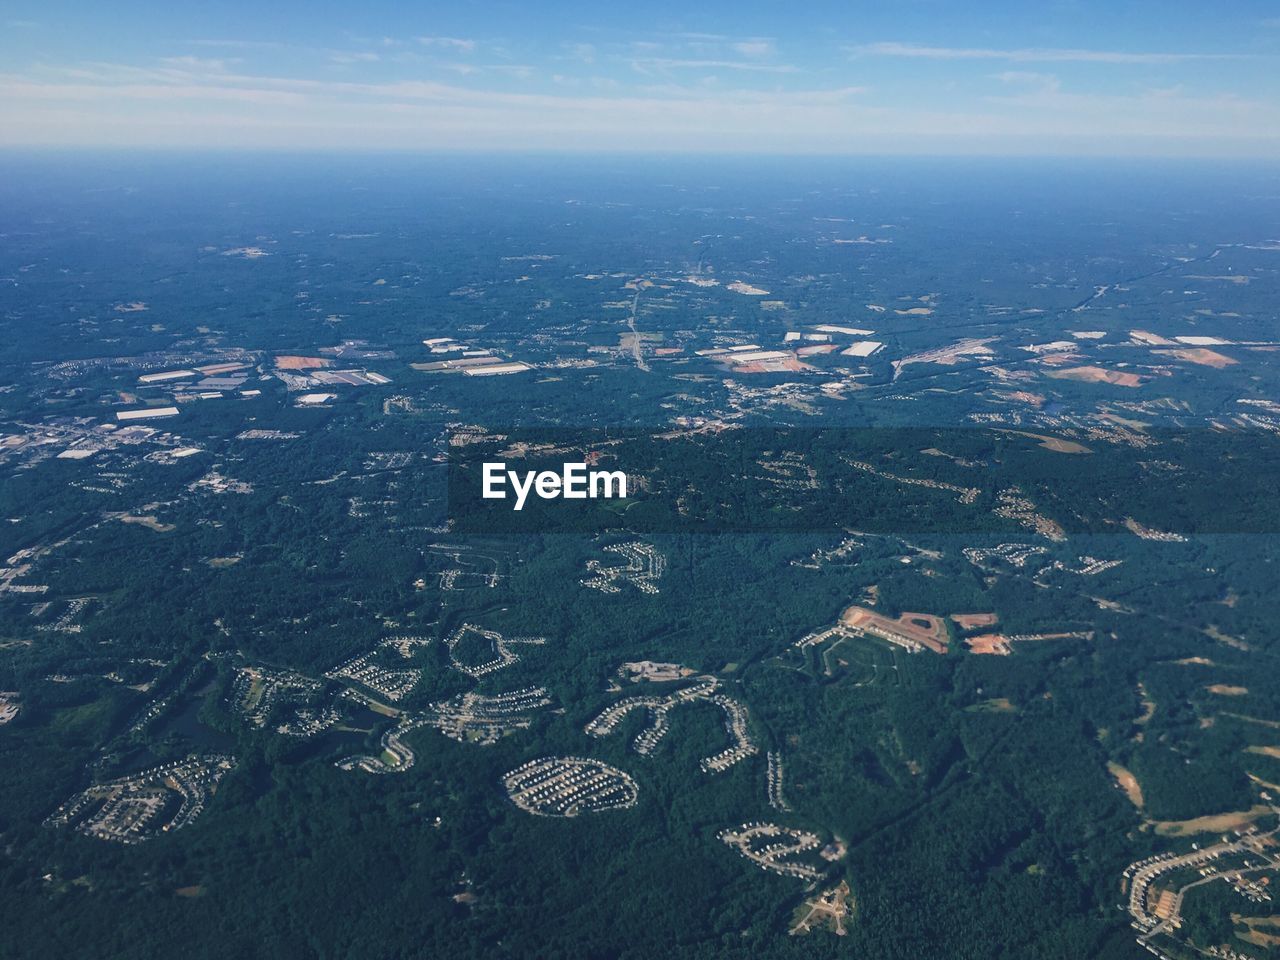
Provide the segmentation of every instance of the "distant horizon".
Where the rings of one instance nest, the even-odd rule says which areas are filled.
[[[354,8],[284,3],[267,11],[239,0],[184,10],[137,1],[102,9],[77,0],[17,1],[0,24],[0,148],[118,148],[410,152],[605,152],[777,156],[1020,156],[1264,158],[1280,154],[1280,17],[1271,3],[1246,0],[1220,11],[1189,2],[1108,4],[1093,0],[1033,10],[1006,0],[966,5],[942,0],[886,10],[848,10],[846,4],[819,2],[795,8],[647,3],[642,10],[614,11],[570,0],[530,8],[499,1],[414,12],[382,1]]]
[[[155,144],[136,145],[118,144],[0,143],[0,158],[44,156],[71,157],[102,156],[164,158],[240,158],[265,157],[285,159],[489,159],[498,160],[515,159],[645,161],[721,160],[744,164],[760,161],[985,161],[994,163],[1026,161],[1109,165],[1151,162],[1176,166],[1222,165],[1280,170],[1280,153],[1235,154],[1103,153],[1027,152],[1023,153],[943,152],[767,152],[745,153],[721,149],[671,151],[591,149],[434,147],[430,148],[340,147],[210,146]]]

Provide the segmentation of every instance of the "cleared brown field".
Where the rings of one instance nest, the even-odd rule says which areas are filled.
[[[170,532],[176,529],[174,525],[161,522],[153,515],[124,515],[119,517],[120,521],[127,524],[132,524],[139,525],[160,533]]]
[[[1200,817],[1182,821],[1163,821],[1154,823],[1155,832],[1163,836],[1184,836],[1193,834],[1208,833],[1218,834],[1244,827],[1271,812],[1271,807],[1266,804],[1259,804],[1248,810]]]
[[[1248,694],[1248,688],[1241,686],[1236,686],[1224,684],[1214,684],[1206,687],[1209,692],[1223,696],[1243,696]]]
[[[782,360],[745,363],[734,365],[731,370],[736,373],[751,374],[789,372],[800,372],[814,369],[793,356]]]
[[[1273,729],[1280,729],[1280,722],[1268,720],[1231,712],[1223,711],[1221,715],[1227,717]]]
[[[1106,411],[1098,414],[1099,419],[1115,424],[1140,433],[1152,425],[1146,422],[1130,418],[1122,417],[1110,411]]]
[[[1107,762],[1108,770],[1119,785],[1124,791],[1131,803],[1139,810],[1144,807],[1144,799],[1140,785],[1132,773],[1125,768],[1114,762]]]
[[[995,394],[1003,399],[1015,402],[1025,403],[1037,407],[1043,406],[1047,401],[1043,395],[1028,391],[1011,391],[1009,392],[999,393]]]
[[[951,614],[949,618],[962,629],[966,630],[995,625],[998,621],[998,615],[994,613],[968,613],[966,614]]]
[[[1251,649],[1248,643],[1238,637],[1234,637],[1224,633],[1215,625],[1211,625],[1203,629],[1203,633],[1213,639],[1235,649],[1240,650],[1247,651]]]
[[[1252,773],[1246,773],[1246,776],[1254,783],[1268,790],[1276,793],[1280,793],[1280,785],[1275,784],[1265,780]]]
[[[1233,913],[1232,918],[1233,922],[1239,919],[1247,928],[1247,932],[1240,935],[1241,939],[1249,943],[1267,948],[1280,946],[1280,918],[1274,917],[1257,917],[1241,918]]]
[[[1154,715],[1157,709],[1157,704],[1150,697],[1148,690],[1142,682],[1139,682],[1137,686],[1143,711],[1141,715],[1135,719],[1135,724],[1140,726],[1147,724]]]
[[[966,708],[967,712],[982,713],[1012,713],[1017,712],[1017,707],[1006,697],[988,699],[972,705]]]
[[[1053,354],[1041,355],[1039,359],[1040,363],[1045,366],[1055,367],[1062,366],[1075,362],[1081,359],[1081,355],[1077,353],[1057,353]]]
[[[280,355],[275,358],[275,365],[278,369],[291,370],[317,369],[329,366],[332,361],[322,358],[291,355]]]
[[[964,641],[971,653],[983,655],[1009,655],[1012,651],[1010,643],[1007,638],[1000,634],[990,633],[968,638]]]
[[[919,645],[940,654],[947,652],[948,638],[947,629],[943,618],[926,613],[904,612],[900,617],[893,619],[861,606],[851,606],[841,615],[841,623],[850,628],[908,646]]]
[[[1022,431],[1004,431],[1040,441],[1039,446],[1050,451],[1068,454],[1088,454],[1093,452],[1089,448],[1079,443],[1062,438]]]
[[[1104,383],[1131,388],[1140,387],[1144,381],[1139,375],[1125,372],[1107,370],[1100,367],[1086,365],[1058,370],[1047,371],[1045,375],[1055,379],[1063,379],[1094,383]]]
[[[1239,363],[1236,360],[1210,349],[1202,348],[1192,349],[1160,350],[1151,351],[1157,354],[1166,355],[1189,362],[1217,369],[1221,369]]]

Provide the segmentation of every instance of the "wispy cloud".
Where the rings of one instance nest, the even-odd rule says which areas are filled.
[[[874,100],[856,89],[756,90],[695,85],[594,93],[501,91],[415,80],[375,83],[251,75],[212,75],[205,79],[123,79],[130,72],[122,67],[109,81],[70,78],[54,81],[0,75],[0,143],[167,145],[194,147],[236,145],[294,149],[495,149],[652,149],[655,142],[672,151],[992,153],[1133,153],[1178,143],[1183,152],[1272,155],[1280,141],[1280,117],[1274,104],[1228,97],[1195,98],[1164,91],[1128,97],[1080,95],[1034,86],[1007,97],[988,97],[960,106],[939,101],[905,108]]]
[[[21,67],[7,62],[0,78],[0,144],[38,143],[268,146],[306,148],[538,149],[613,148],[771,152],[986,152],[1073,153],[1164,152],[1171,152],[1270,155],[1280,149],[1280,104],[1271,90],[1251,81],[1263,54],[1211,71],[1081,69],[1070,64],[1165,64],[1233,58],[1231,54],[1141,52],[1142,41],[1115,35],[1116,50],[1085,49],[1096,41],[1076,38],[1079,47],[1042,48],[1023,45],[1024,36],[977,48],[890,42],[845,48],[833,37],[818,54],[789,36],[586,31],[547,38],[525,37],[507,47],[499,37],[417,36],[411,28],[389,39],[378,34],[336,36],[327,44],[214,38],[183,43],[172,56],[99,60],[46,59]],[[1250,97],[1222,93],[1233,86]]]
[[[130,101],[171,102],[226,101],[250,104],[297,107],[307,101],[305,95],[297,91],[205,83],[130,83],[104,84],[88,82],[76,83],[46,83],[32,82],[19,77],[0,76],[0,94],[14,98],[14,102],[27,101],[39,103],[62,102],[70,103],[85,102],[116,106]]]
[[[191,41],[192,46],[249,50],[278,50],[287,46],[284,42],[277,41],[234,39],[217,39],[205,38]]]
[[[597,51],[595,45],[590,43],[575,43],[567,46],[568,54],[568,58],[590,65],[596,63]]]
[[[1031,71],[1019,71],[1011,70],[993,74],[992,78],[1007,84],[1028,85],[1042,89],[1057,90],[1062,86],[1058,77],[1054,75]]]
[[[476,41],[472,39],[438,36],[419,36],[416,41],[422,45],[432,47],[443,47],[469,53],[474,51],[477,46]]]
[[[1081,62],[1123,64],[1163,64],[1204,60],[1241,59],[1243,54],[1184,52],[1139,52],[1066,48],[1020,48],[1008,49],[931,46],[897,42],[882,42],[847,48],[851,54],[864,56],[900,57],[945,60],[1003,60],[1015,62]]]
[[[774,55],[775,47],[773,41],[765,39],[752,39],[733,42],[730,47],[737,53],[746,57],[764,57]]]
[[[224,72],[232,65],[242,63],[241,58],[204,58],[187,55],[160,58],[160,63],[168,68],[185,71]]]
[[[359,63],[376,62],[381,60],[380,54],[372,51],[334,51],[329,55],[332,62],[345,65]]]
[[[644,72],[651,70],[696,69],[720,69],[774,73],[799,73],[798,68],[790,65],[737,60],[690,59],[650,57],[631,59],[632,66]]]

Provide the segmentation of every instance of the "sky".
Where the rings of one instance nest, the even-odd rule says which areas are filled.
[[[210,0],[201,4],[87,0],[7,0],[0,9],[0,147],[94,147],[299,150],[528,151],[678,153],[1162,156],[1280,158],[1280,1],[1183,2],[976,0],[807,0],[664,2],[330,2],[326,0]]]

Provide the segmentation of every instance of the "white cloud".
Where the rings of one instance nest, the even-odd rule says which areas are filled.
[[[185,71],[199,71],[220,73],[225,72],[230,65],[242,63],[241,58],[202,58],[188,55],[186,56],[175,56],[160,58],[159,62],[167,67]]]
[[[277,50],[284,48],[286,44],[276,41],[249,40],[235,39],[200,39],[192,41],[194,46],[217,47],[239,49]]]
[[[644,73],[650,70],[689,69],[727,69],[731,70],[776,73],[796,73],[799,69],[791,65],[726,60],[704,59],[687,59],[650,57],[632,59],[631,65]]]
[[[1280,147],[1280,109],[1274,104],[1228,94],[1208,96],[1185,95],[1174,89],[1151,90],[1125,95],[1068,92],[1054,87],[1044,87],[1009,96],[991,96],[984,101],[998,108],[1010,124],[1030,136],[1069,131],[1116,137],[1163,139],[1182,137],[1204,141],[1256,138]]]
[[[737,63],[740,70],[789,69],[767,62],[649,58],[651,86],[587,73],[559,73],[522,85],[470,80],[471,73],[527,78],[532,68],[514,64],[435,64],[459,73],[450,83],[421,79],[363,81],[358,65],[337,80],[329,70],[322,79],[260,73],[217,59],[170,57],[144,66],[122,63],[42,65],[0,77],[0,144],[223,146],[329,149],[602,149],[769,152],[778,153],[1123,153],[1274,154],[1280,146],[1280,106],[1266,99],[1190,95],[1176,88],[1104,96],[1067,92],[1053,74],[1014,69],[988,74],[1004,86],[995,96],[977,97],[933,86],[904,100],[902,92],[880,85],[873,91],[839,82],[802,89],[775,83],[763,74],[743,73],[738,83],[713,81],[698,72]]]
[[[596,48],[593,44],[587,43],[576,43],[569,47],[570,56],[574,59],[586,64],[594,64],[596,60]]]
[[[536,72],[534,68],[528,65],[512,64],[496,64],[487,66],[482,69],[512,76],[522,80],[527,80],[532,78]]]
[[[773,41],[762,39],[739,41],[731,44],[731,48],[741,56],[750,57],[764,57],[772,55],[775,49]]]
[[[1078,49],[1034,48],[1004,49],[930,46],[896,42],[883,42],[848,48],[851,53],[863,55],[952,60],[1005,60],[1017,62],[1085,62],[1123,64],[1162,64],[1201,60],[1236,59],[1243,55],[1236,54],[1143,52]]]
[[[89,83],[72,83],[56,84],[27,82],[20,78],[0,77],[0,91],[6,97],[14,98],[14,102],[27,101],[43,103],[52,102],[94,102],[104,106],[125,104],[134,101],[168,102],[231,101],[250,104],[298,106],[306,102],[306,95],[295,91],[208,84],[183,84],[128,83],[104,85]]]
[[[992,75],[992,78],[1007,84],[1020,84],[1055,90],[1059,89],[1061,85],[1059,78],[1053,75],[1030,71],[1005,71]]]
[[[450,48],[458,51],[470,53],[476,49],[477,44],[475,40],[451,37],[435,36],[422,36],[417,38],[417,42],[425,46]]]

